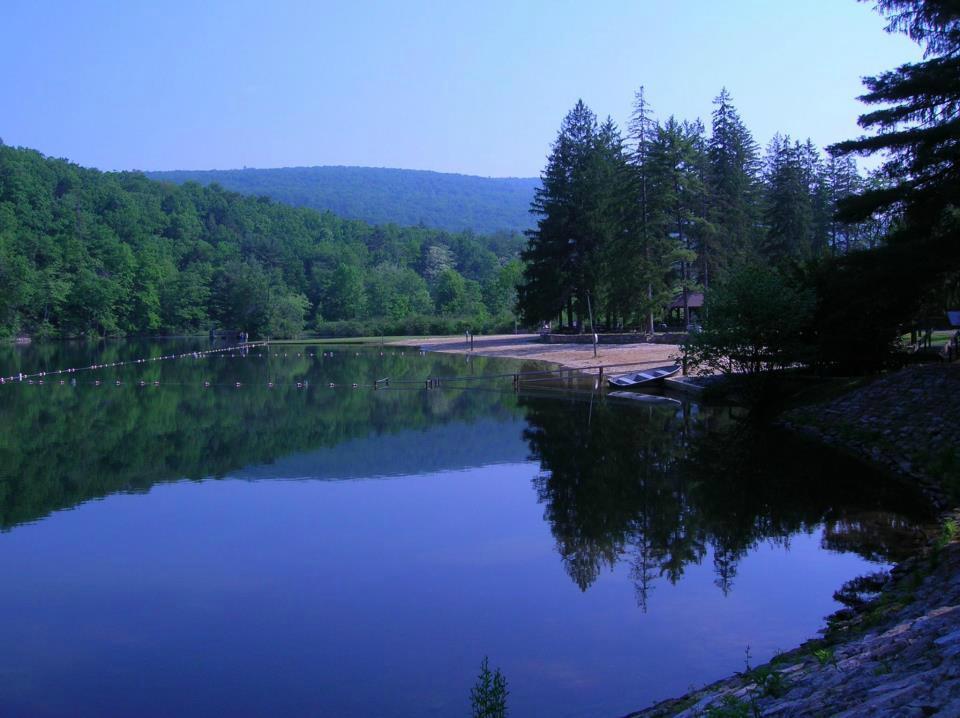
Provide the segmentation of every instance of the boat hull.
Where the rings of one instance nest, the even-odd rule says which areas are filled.
[[[637,372],[633,372],[608,378],[608,382],[611,387],[620,389],[624,388],[655,384],[660,382],[669,377],[678,373],[681,367],[678,365],[668,365]]]

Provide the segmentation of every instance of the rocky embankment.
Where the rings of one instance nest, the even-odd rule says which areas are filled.
[[[628,718],[724,718],[841,716],[845,718],[877,718],[917,716],[960,716],[960,543],[943,533],[923,554],[898,566],[878,596],[855,611],[840,611],[822,639],[811,641],[763,666],[754,668],[703,689],[634,714]]]
[[[911,367],[889,375],[825,404],[795,409],[784,416],[784,425],[878,466],[893,476],[918,484],[938,507],[946,508],[960,504],[960,364],[940,364]]]
[[[840,591],[852,606],[830,617],[823,635],[761,667],[749,668],[733,677],[634,714],[627,718],[725,718],[841,716],[845,717],[960,716],[960,511],[947,509],[922,550],[896,567],[889,576],[853,582]],[[957,505],[960,491],[960,365],[916,366],[876,380],[832,401],[791,411],[783,419],[786,426],[877,465],[893,477],[918,484],[940,509]]]

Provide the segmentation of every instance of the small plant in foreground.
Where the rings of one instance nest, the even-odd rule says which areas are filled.
[[[940,536],[937,541],[936,546],[937,549],[943,549],[957,537],[958,533],[958,525],[956,521],[952,519],[948,519],[943,525]]]
[[[751,718],[755,713],[749,704],[741,699],[731,695],[725,695],[719,705],[714,705],[707,709],[706,714],[707,718]]]
[[[783,696],[789,689],[789,683],[785,676],[770,665],[749,669],[743,676],[755,686],[753,692],[755,696],[778,698]]]
[[[486,656],[481,665],[481,671],[471,691],[472,718],[507,718],[507,707],[506,700],[509,693],[506,680],[499,668],[491,672]]]
[[[956,520],[952,519],[948,519],[942,526],[940,533],[933,545],[929,555],[929,567],[931,572],[939,566],[940,561],[943,550],[957,537],[958,531],[958,526]]]
[[[835,666],[837,665],[834,650],[831,648],[822,648],[818,649],[815,649],[812,654],[822,668],[831,664]]]

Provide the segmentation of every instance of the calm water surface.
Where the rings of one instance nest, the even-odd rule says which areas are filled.
[[[617,716],[742,668],[747,646],[755,664],[813,635],[837,605],[830,596],[844,581],[894,561],[922,516],[916,499],[853,466],[772,435],[758,435],[730,409],[601,399],[588,385],[543,384],[514,394],[508,380],[444,383],[442,390],[423,391],[424,377],[513,372],[520,364],[392,350],[336,347],[332,358],[311,347],[288,347],[239,355],[179,360],[73,375],[78,384],[0,385],[0,607],[5,650],[0,654],[0,714],[7,716],[469,716],[469,691],[483,656],[505,671],[513,716]],[[128,344],[0,348],[0,375],[153,355],[202,344]],[[391,389],[349,388],[391,376]]]

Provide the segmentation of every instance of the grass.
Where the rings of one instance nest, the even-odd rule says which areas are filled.
[[[953,336],[955,330],[945,330],[943,331],[935,331],[932,333],[931,340],[932,346],[943,345],[947,343]],[[901,340],[904,345],[908,344],[910,340],[910,334],[908,333],[901,336]],[[921,339],[923,338],[923,334],[921,333],[917,335]]]

